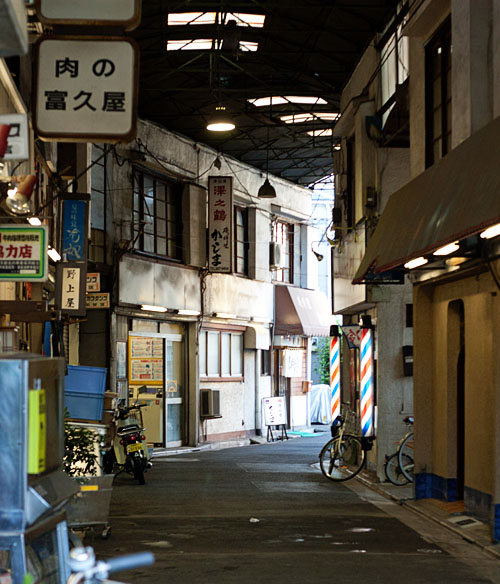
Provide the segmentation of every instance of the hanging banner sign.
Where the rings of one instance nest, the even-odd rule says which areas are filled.
[[[64,261],[86,261],[87,257],[87,247],[88,209],[89,199],[88,195],[77,195],[74,197],[65,197],[62,201],[62,215],[63,219],[62,238],[62,256]]]
[[[4,161],[13,160],[29,160],[29,149],[28,126],[27,114],[6,114],[4,115],[0,115],[0,124],[10,125],[10,131],[8,136],[6,152],[3,158]]]
[[[138,68],[138,48],[134,41],[125,37],[104,39],[100,37],[55,37],[43,38],[37,42],[34,123],[36,131],[43,140],[72,141],[95,141],[128,142],[135,137],[137,114]]]
[[[37,15],[44,24],[61,25],[76,25],[97,26],[101,25],[114,26],[123,26],[127,31],[137,27],[140,22],[140,0],[96,0],[85,0],[85,2],[77,2],[65,0],[36,0]]]
[[[34,227],[32,226],[0,225],[0,281],[16,281],[33,282],[46,281],[48,277],[47,262],[47,231],[45,226]]]
[[[209,272],[213,272],[232,273],[232,219],[233,215],[232,192],[232,177],[209,177],[208,193],[209,201],[209,218],[208,223],[209,229],[208,234],[209,238],[208,251],[208,266]]]

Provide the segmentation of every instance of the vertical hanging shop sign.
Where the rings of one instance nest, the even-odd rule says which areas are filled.
[[[360,358],[360,364],[361,370],[360,374],[361,382],[361,401],[360,406],[361,428],[363,437],[369,437],[374,435],[374,423],[373,419],[374,405],[373,365],[373,336],[371,328],[362,328],[361,333]]]
[[[232,192],[232,177],[209,177],[209,218],[208,225],[209,229],[208,234],[209,238],[208,255],[208,268],[210,272],[232,273],[232,219],[233,215]]]
[[[331,401],[331,421],[335,420],[337,416],[339,416],[341,412],[340,385],[340,336],[332,336],[330,342],[330,379]]]
[[[86,261],[87,257],[88,233],[88,217],[89,195],[75,195],[73,196],[66,196],[62,201],[62,215],[63,219],[62,236],[62,256],[64,261]]]
[[[86,262],[60,262],[57,264],[56,283],[56,304],[63,314],[75,316],[84,316],[86,313],[85,294],[86,290]]]
[[[0,124],[10,125],[10,129],[7,142],[7,146],[3,161],[10,160],[29,160],[29,154],[28,120],[27,114],[17,114],[8,114],[0,115]]]

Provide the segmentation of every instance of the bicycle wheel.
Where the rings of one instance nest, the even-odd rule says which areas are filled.
[[[395,485],[400,486],[406,485],[410,482],[407,478],[402,472],[398,460],[398,453],[396,452],[390,456],[386,459],[384,468],[386,477],[389,481]],[[409,464],[413,464],[413,460],[405,455],[404,456],[405,467]]]
[[[320,466],[323,474],[331,480],[338,482],[344,481],[352,478],[359,473],[363,466],[365,456],[365,452],[362,447],[361,442],[356,436],[345,435],[341,438],[334,438],[325,444],[320,453]]]
[[[409,482],[414,482],[414,433],[412,432],[406,436],[401,445],[398,451],[398,463],[401,469],[402,474],[407,478]]]

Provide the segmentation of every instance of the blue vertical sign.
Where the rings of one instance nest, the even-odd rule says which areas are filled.
[[[86,261],[87,243],[87,209],[88,201],[80,199],[64,199],[63,203],[64,207],[63,216],[62,241],[62,256],[65,261]]]

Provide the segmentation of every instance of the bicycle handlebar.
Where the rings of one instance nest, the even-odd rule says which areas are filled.
[[[150,552],[138,552],[140,553],[131,554],[110,559],[106,561],[107,566],[106,566],[109,573],[118,572],[151,565],[153,564],[155,560],[154,555]]]

